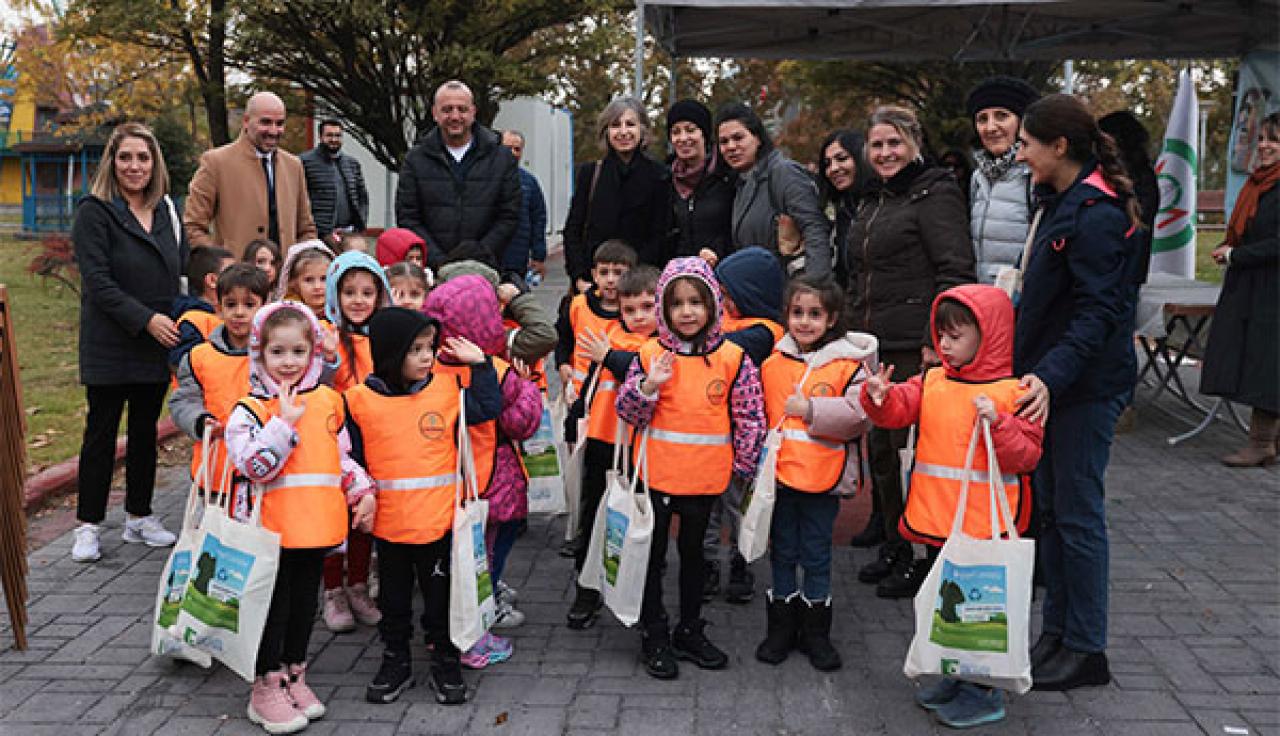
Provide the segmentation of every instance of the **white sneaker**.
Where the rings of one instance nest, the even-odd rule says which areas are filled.
[[[496,616],[492,625],[497,628],[512,628],[521,626],[525,621],[525,615],[521,612],[515,609],[510,602],[503,600],[498,603],[496,610]]]
[[[99,543],[99,538],[101,529],[97,524],[83,523],[74,530],[74,542],[71,554],[73,561],[80,562],[95,562],[101,558]]]
[[[143,543],[151,547],[170,547],[176,542],[176,535],[166,529],[154,515],[138,518],[127,518],[122,535],[123,540],[128,543]]]
[[[514,605],[518,600],[518,591],[510,587],[503,581],[499,581],[497,585],[497,592],[496,596],[498,600]]]

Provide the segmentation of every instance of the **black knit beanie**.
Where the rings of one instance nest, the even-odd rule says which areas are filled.
[[[981,81],[969,92],[966,103],[966,107],[969,118],[972,124],[977,113],[984,109],[995,107],[1005,108],[1021,118],[1026,108],[1040,97],[1040,93],[1023,80],[1007,76],[994,76]]]
[[[403,381],[402,365],[413,342],[424,329],[435,328],[433,347],[438,347],[440,332],[438,321],[417,311],[395,306],[377,310],[368,320],[370,350],[374,366],[373,373],[392,388],[401,388]]]
[[[691,122],[702,131],[705,143],[709,146],[713,144],[712,123],[712,117],[708,108],[699,101],[692,99],[685,99],[677,102],[669,109],[667,116],[667,125],[668,135],[671,128],[675,123],[685,121]]]

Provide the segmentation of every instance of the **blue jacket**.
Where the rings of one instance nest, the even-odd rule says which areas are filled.
[[[1133,343],[1134,318],[1142,261],[1139,237],[1125,213],[1123,202],[1105,182],[1095,162],[1087,162],[1073,186],[1059,194],[1038,187],[1036,193],[1044,209],[1028,264],[1024,265],[1024,284],[1018,308],[1015,328],[1014,369],[1017,376],[1032,372],[1047,385],[1054,406],[1114,398],[1128,393],[1135,383],[1136,365]]]
[[[503,253],[499,270],[519,272],[522,276],[527,270],[529,260],[546,261],[546,237],[547,213],[544,195],[535,176],[521,167],[519,171],[522,198],[517,228],[511,242]]]

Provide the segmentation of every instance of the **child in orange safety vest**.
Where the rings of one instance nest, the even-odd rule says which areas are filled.
[[[627,271],[616,284],[622,325],[608,334],[587,329],[578,341],[581,350],[589,354],[591,360],[586,385],[595,385],[589,398],[585,390],[569,412],[575,416],[588,415],[587,434],[584,455],[580,518],[583,537],[590,540],[598,507],[606,488],[606,475],[612,464],[618,420],[615,404],[617,389],[642,345],[654,336],[657,324],[656,287],[660,272],[650,265],[639,265]],[[601,592],[577,584],[575,574],[575,597],[566,618],[570,629],[586,629],[593,625],[602,606]],[[586,544],[575,547],[574,572],[581,572],[587,553]]]
[[[248,715],[270,733],[292,733],[325,714],[325,706],[305,682],[307,648],[318,604],[324,556],[346,538],[348,528],[370,528],[376,508],[373,484],[363,469],[348,456],[349,440],[343,426],[345,412],[341,395],[321,383],[323,329],[308,307],[294,302],[280,302],[263,307],[253,319],[249,348],[251,392],[232,409],[225,432],[227,448],[237,473],[262,490],[261,520],[264,527],[280,534],[279,569],[258,653]],[[355,507],[354,520],[349,517],[348,506]]]
[[[331,386],[340,393],[362,382],[373,369],[367,326],[374,311],[390,304],[390,288],[383,270],[371,256],[359,251],[349,251],[341,254],[328,265],[325,282],[325,314],[337,335],[339,361]],[[366,626],[378,625],[381,615],[376,604],[369,594],[368,582],[373,546],[373,536],[354,529],[348,537],[345,549],[339,548],[326,557],[324,565],[322,619],[329,630],[337,633],[355,630],[357,621]]]
[[[423,595],[425,636],[431,648],[430,681],[439,703],[464,703],[466,690],[461,674],[460,653],[449,636],[450,555],[459,440],[460,390],[465,384],[466,425],[473,427],[496,419],[503,405],[494,367],[479,347],[462,337],[450,337],[442,350],[466,370],[465,376],[434,370],[442,331],[440,323],[416,310],[392,307],[377,311],[368,323],[374,372],[344,394],[353,457],[365,467],[378,486],[379,509],[372,530],[378,549],[382,616],[378,628],[384,647],[381,667],[365,690],[368,702],[390,704],[412,683],[412,598],[416,580]]]
[[[966,453],[973,426],[980,415],[989,421],[1004,490],[1020,531],[1026,530],[1033,498],[1025,475],[1035,469],[1040,457],[1043,426],[1016,415],[1016,401],[1025,391],[1013,375],[1014,308],[1005,292],[993,286],[970,284],[947,289],[932,303],[931,332],[941,365],[898,385],[890,383],[893,366],[886,366],[867,380],[859,401],[876,426],[895,429],[918,423],[918,436],[907,499],[898,528],[905,539],[928,545],[929,557],[916,565],[931,565],[950,532],[965,468]],[[999,721],[1005,717],[1003,693],[995,689],[947,678],[917,690],[916,703],[929,710],[945,725],[963,727]],[[965,533],[976,538],[989,537],[991,526],[988,493],[970,493],[965,514]],[[988,467],[984,453],[976,452],[970,472],[985,484]]]
[[[842,495],[850,495],[861,481],[861,453],[854,442],[871,428],[856,399],[876,360],[877,342],[873,335],[839,329],[845,291],[834,280],[799,276],[788,284],[783,303],[783,317],[788,331],[761,369],[768,425],[782,431],[776,459],[776,497],[770,532],[772,588],[766,595],[767,635],[756,651],[757,660],[779,665],[794,647],[807,654],[811,664],[822,672],[841,668],[841,657],[830,641],[832,618],[831,586],[832,534]],[[797,567],[804,571],[803,586],[798,579]]]
[[[756,366],[742,348],[722,338],[720,331],[720,287],[710,267],[700,258],[676,258],[667,264],[657,285],[658,337],[645,343],[631,366],[616,402],[619,418],[636,428],[632,454],[638,456],[641,431],[647,428],[647,461],[636,466],[651,495],[654,512],[654,527],[640,617],[643,663],[649,675],[663,680],[678,677],[678,658],[689,660],[702,669],[723,669],[728,657],[705,637],[701,611],[704,576],[703,538],[711,509],[734,475],[744,478],[754,475],[765,430],[760,379]],[[672,633],[662,601],[662,572],[673,513],[681,515],[677,543],[680,554],[680,619]]]

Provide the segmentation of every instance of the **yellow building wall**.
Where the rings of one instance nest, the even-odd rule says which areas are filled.
[[[6,148],[23,140],[29,139],[34,129],[36,112],[35,96],[32,91],[21,86],[15,96],[10,121],[9,132],[6,138]],[[7,152],[0,162],[0,205],[20,205],[22,193],[21,162],[18,156]]]

